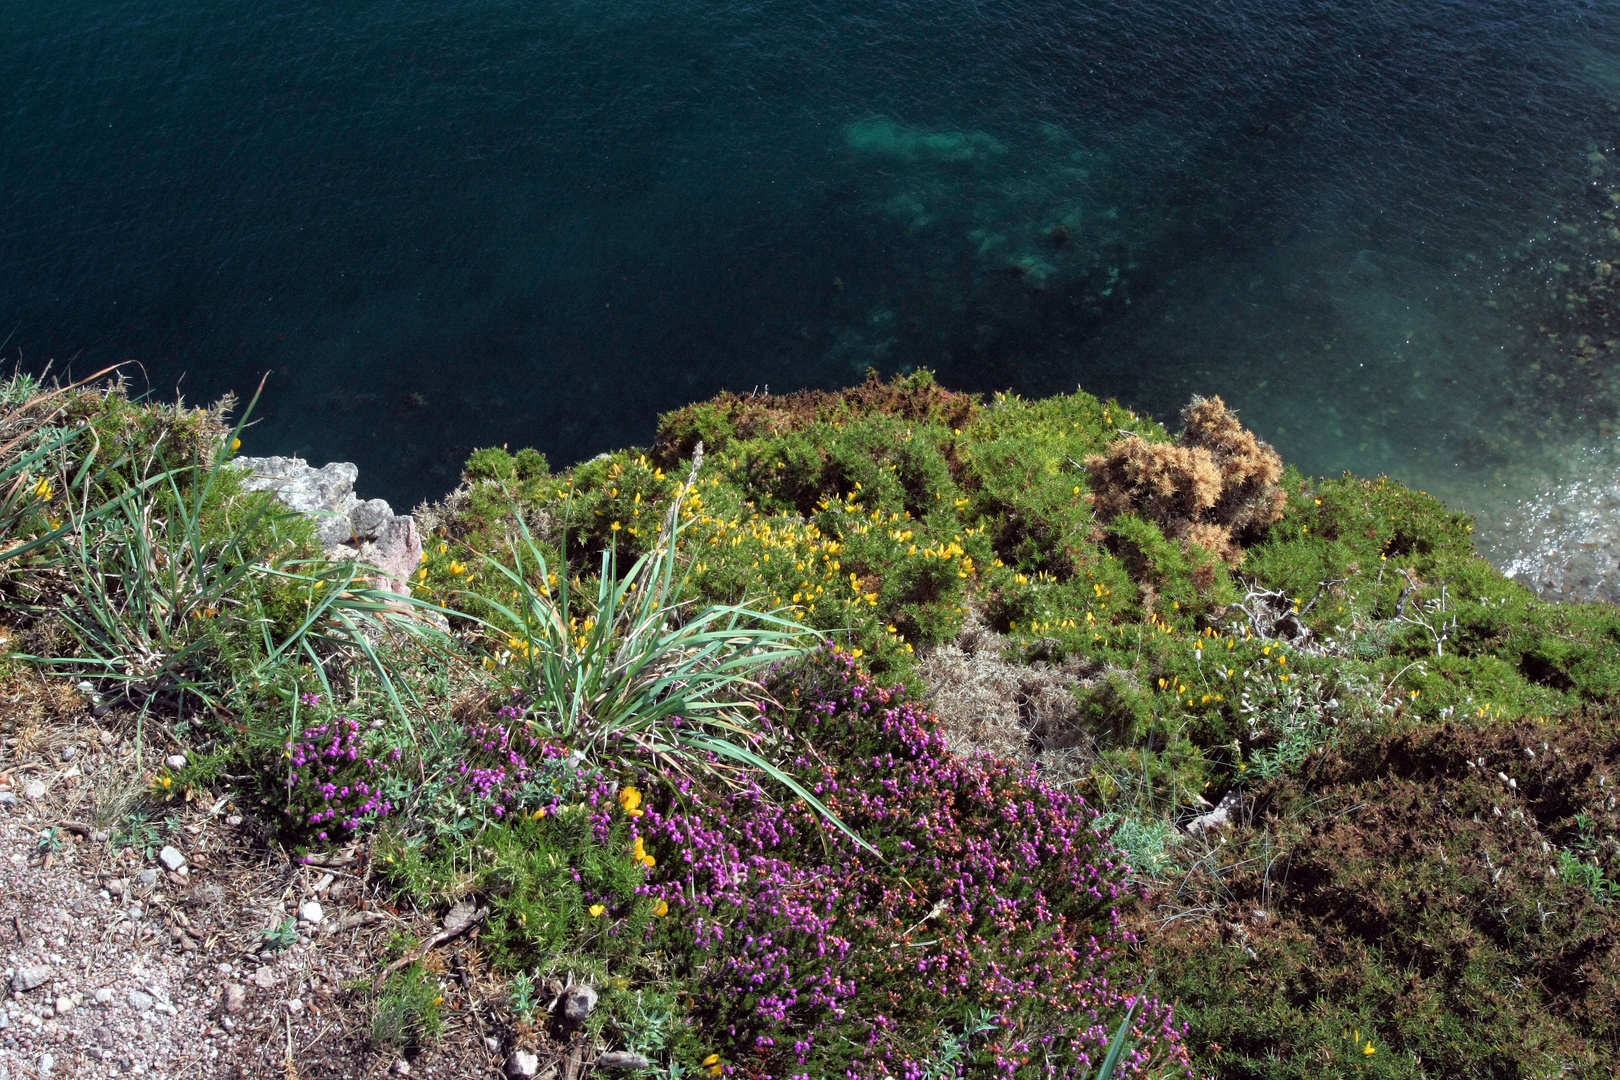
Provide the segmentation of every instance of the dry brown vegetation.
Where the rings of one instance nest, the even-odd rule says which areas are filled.
[[[1194,397],[1181,414],[1185,429],[1174,443],[1150,442],[1131,432],[1109,443],[1104,454],[1088,457],[1086,464],[1092,479],[1097,517],[1104,522],[1133,511],[1156,523],[1167,537],[1200,546],[1221,556],[1232,567],[1242,564],[1242,546],[1282,515],[1287,497],[1277,485],[1284,467],[1277,451],[1247,430],[1220,397]]]
[[[700,439],[712,450],[732,439],[751,439],[788,433],[819,423],[842,423],[879,415],[959,429],[971,422],[981,409],[976,395],[941,388],[926,372],[885,382],[870,369],[863,384],[835,391],[805,390],[784,395],[723,393],[708,401],[684,407],[662,417],[652,454],[666,467],[690,456]]]

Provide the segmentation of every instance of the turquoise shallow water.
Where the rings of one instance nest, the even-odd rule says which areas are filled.
[[[153,391],[204,400],[273,372],[249,450],[357,461],[366,493],[405,503],[446,491],[471,446],[532,443],[561,463],[651,438],[656,413],[723,388],[830,386],[923,365],[956,387],[1044,394],[1081,385],[1168,417],[1193,392],[1220,393],[1307,471],[1387,471],[1480,512],[1487,540],[1513,502],[1565,482],[1613,441],[1616,408],[1600,264],[1620,258],[1609,196],[1620,105],[1620,10],[1572,0],[1419,3],[1167,2],[546,2],[140,3],[4,4],[11,32],[0,109],[0,332],[25,365],[135,360]]]

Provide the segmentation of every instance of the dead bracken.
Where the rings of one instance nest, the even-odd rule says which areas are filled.
[[[1104,453],[1085,460],[1092,479],[1097,517],[1104,523],[1132,511],[1156,523],[1167,537],[1203,547],[1235,567],[1243,563],[1243,546],[1282,516],[1287,497],[1278,486],[1284,465],[1274,449],[1245,429],[1219,396],[1208,398],[1196,396],[1182,412],[1184,430],[1175,442],[1152,442],[1130,432],[1109,443]]]

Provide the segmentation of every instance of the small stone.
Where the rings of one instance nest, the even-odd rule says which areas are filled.
[[[72,762],[77,756],[78,748],[70,745],[62,749],[60,753],[60,759],[64,762]]]
[[[75,1006],[71,998],[66,995],[61,995],[56,999],[55,1008],[57,1015],[66,1015],[72,1012]]]
[[[289,1013],[295,1015],[300,1014],[303,1010],[303,1004],[300,998],[295,997],[283,1002]]]
[[[596,1060],[596,1068],[605,1068],[633,1070],[648,1069],[651,1064],[648,1058],[636,1053],[619,1051],[601,1053]]]
[[[8,790],[4,791],[0,791],[0,806],[8,808],[14,807],[17,803],[17,797],[14,792]]]
[[[316,901],[310,900],[301,905],[298,910],[298,915],[301,920],[313,926],[319,925],[324,917],[323,907]]]
[[[391,1071],[394,1075],[401,1076],[409,1076],[411,1071],[409,1063],[403,1058],[396,1059],[391,1067]]]
[[[98,718],[104,717],[111,712],[111,706],[103,702],[98,702],[92,707],[91,712],[92,716]],[[109,732],[104,735],[104,743],[110,741],[105,738],[106,735],[113,735]]]
[[[0,1031],[6,1030],[10,1024],[10,1019],[8,1010],[0,1006]]]
[[[91,841],[98,843],[105,843],[110,839],[110,834],[107,830],[97,829],[91,832]]]
[[[599,997],[591,986],[583,984],[577,984],[570,987],[564,992],[563,1009],[564,1018],[568,1023],[576,1025],[584,1023],[597,1003]]]
[[[103,1026],[98,1026],[93,1030],[93,1035],[97,1043],[103,1047],[110,1048],[114,1046],[116,1041],[114,1033],[109,1027]]]
[[[246,987],[236,983],[231,983],[226,985],[224,992],[224,1011],[229,1014],[240,1014],[245,1007]]]
[[[114,995],[111,987],[100,987],[93,991],[93,997],[97,1004],[106,1005],[111,1002]]]
[[[182,769],[187,765],[187,760],[185,756],[181,754],[173,754],[166,757],[165,764],[169,769],[174,770]]]
[[[46,785],[38,779],[32,779],[26,783],[23,789],[23,796],[30,801],[39,801],[45,798],[47,791]]]
[[[127,995],[126,1000],[129,1007],[139,1013],[149,1012],[155,1005],[154,999],[146,993],[136,990],[130,990]]]
[[[536,1076],[539,1069],[539,1061],[536,1055],[527,1051],[519,1050],[513,1052],[508,1058],[504,1067],[505,1075],[514,1080],[527,1080]]]
[[[55,1063],[53,1054],[47,1052],[40,1055],[37,1061],[37,1069],[38,1073],[41,1077],[48,1076],[52,1073]]]
[[[231,814],[226,817],[225,821],[228,826],[232,827],[236,827],[241,825],[243,821],[242,815],[238,814]]]
[[[158,857],[164,868],[172,873],[176,873],[186,866],[186,860],[184,856],[178,849],[171,845],[166,845],[160,851]]]
[[[262,989],[268,989],[274,986],[278,980],[276,974],[270,966],[264,966],[257,969],[253,977],[254,983]]]
[[[28,992],[46,984],[54,977],[54,970],[49,965],[32,965],[18,968],[12,978],[13,990],[19,993]]]
[[[498,1037],[491,1035],[486,1035],[483,1039],[487,1049],[492,1053],[499,1052],[501,1041]]]
[[[104,746],[110,746],[117,741],[118,737],[116,733],[110,730],[102,730],[98,736],[100,743]]]
[[[155,885],[158,879],[158,871],[154,868],[147,868],[139,874],[137,880],[141,886],[148,887]]]

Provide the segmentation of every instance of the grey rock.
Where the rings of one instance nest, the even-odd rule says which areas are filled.
[[[31,965],[18,968],[12,978],[13,991],[20,993],[24,993],[35,989],[51,981],[54,976],[54,970],[48,965]]]
[[[47,1052],[40,1055],[36,1063],[37,1071],[39,1076],[43,1077],[51,1075],[54,1069],[55,1061],[53,1054]]]
[[[300,458],[238,458],[235,463],[251,471],[245,485],[252,490],[271,490],[286,507],[317,520],[317,535],[329,558],[358,560],[383,571],[378,587],[409,597],[408,580],[421,562],[422,546],[413,517],[395,514],[387,502],[378,498],[361,502],[353,491],[359,470],[351,463],[330,463],[317,470]]]
[[[224,992],[223,1007],[225,1012],[233,1015],[241,1013],[245,1007],[246,993],[246,987],[236,983],[231,983],[226,985]]]
[[[312,926],[318,926],[324,917],[324,910],[318,901],[310,900],[301,905],[298,910],[299,919]]]
[[[0,806],[10,808],[17,805],[17,798],[16,793],[9,791],[0,791]]]
[[[1238,792],[1234,790],[1228,792],[1220,801],[1214,809],[1187,822],[1184,827],[1188,833],[1196,835],[1212,829],[1220,828],[1229,824],[1232,813],[1239,807],[1241,800]]]
[[[396,1059],[391,1067],[391,1071],[394,1075],[401,1076],[409,1076],[411,1072],[410,1066],[407,1060],[403,1058]]]
[[[25,784],[23,790],[23,796],[30,801],[39,801],[45,798],[48,790],[46,785],[38,779],[32,779]]]
[[[77,757],[78,751],[78,747],[69,745],[63,748],[60,753],[60,760],[64,762],[71,762]]]
[[[116,1037],[114,1033],[109,1027],[103,1026],[98,1026],[93,1031],[93,1036],[99,1045],[106,1048],[110,1048],[115,1045]]]
[[[152,1010],[155,1004],[154,999],[149,995],[139,990],[130,990],[125,998],[129,1007],[138,1013],[144,1013]]]
[[[55,1006],[56,1015],[66,1015],[72,1012],[76,1005],[68,995],[61,995],[56,999]]]
[[[183,769],[187,763],[187,758],[182,754],[170,754],[165,760],[165,764],[169,769],[174,770]]]
[[[0,1005],[0,1031],[6,1030],[10,1025],[10,1018],[8,1010]]]
[[[186,866],[187,862],[183,854],[176,848],[171,845],[166,845],[160,851],[158,857],[160,863],[171,873],[176,873]]]
[[[109,987],[99,987],[93,993],[93,997],[96,1002],[101,1005],[107,1005],[113,1000],[113,990]]]
[[[597,1068],[606,1068],[630,1070],[648,1069],[652,1063],[645,1056],[631,1052],[615,1051],[602,1053],[596,1060],[595,1064]]]
[[[158,874],[156,870],[152,868],[144,869],[138,876],[137,879],[140,885],[148,887],[155,885],[158,879]]]
[[[465,899],[454,903],[443,919],[443,930],[454,932],[461,930],[472,920],[477,913],[476,905],[471,901]]]
[[[110,834],[107,830],[97,829],[92,831],[91,836],[92,841],[98,843],[105,843],[110,839]]]
[[[303,1004],[300,998],[294,997],[284,1002],[284,1005],[290,1014],[297,1015],[303,1012]]]
[[[539,1070],[539,1061],[536,1055],[527,1051],[519,1050],[514,1052],[507,1058],[504,1068],[505,1075],[514,1080],[527,1080],[536,1076]]]
[[[576,1025],[584,1023],[597,1003],[598,995],[591,986],[583,984],[577,984],[566,989],[563,995],[563,1016],[568,1023]]]
[[[353,536],[363,542],[376,539],[392,522],[395,515],[387,501],[379,499],[372,499],[359,503],[348,514]]]
[[[301,458],[271,457],[241,457],[234,461],[251,472],[244,485],[250,490],[269,490],[288,508],[316,519],[318,536],[323,546],[330,547],[350,540],[351,530],[348,514],[359,502],[354,493],[354,484],[358,476],[358,467],[351,463],[330,463],[316,470]]]

